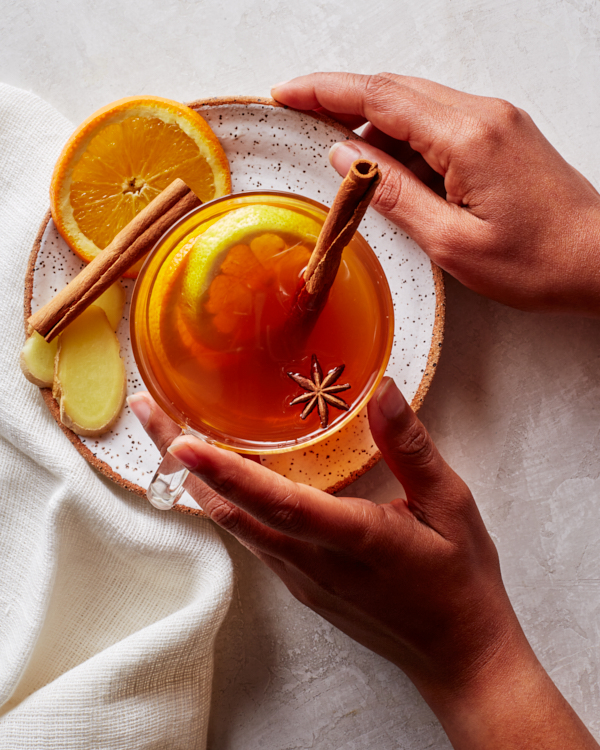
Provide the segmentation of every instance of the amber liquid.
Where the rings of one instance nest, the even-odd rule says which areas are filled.
[[[323,432],[317,409],[302,420],[302,406],[289,403],[304,391],[286,374],[293,371],[310,378],[312,354],[316,355],[324,373],[342,364],[346,367],[337,383],[349,383],[351,388],[339,394],[352,407],[368,393],[381,368],[382,357],[390,335],[390,321],[382,318],[382,271],[374,259],[366,262],[356,243],[347,248],[326,305],[310,334],[291,333],[286,326],[312,248],[292,237],[279,236],[279,246],[258,252],[259,266],[245,262],[250,245],[230,249],[197,307],[198,314],[192,319],[182,302],[182,286],[190,252],[185,246],[169,259],[170,284],[156,284],[147,302],[155,323],[146,327],[137,344],[142,347],[163,399],[173,407],[170,415],[216,442],[244,450],[290,446]],[[329,406],[329,427],[334,426],[347,417],[347,413]]]

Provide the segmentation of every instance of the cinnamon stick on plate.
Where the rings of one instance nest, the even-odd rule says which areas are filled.
[[[306,332],[310,332],[324,306],[340,265],[344,248],[348,245],[366,211],[381,177],[377,163],[362,159],[354,162],[339,188],[328,215],[324,223],[308,265],[304,273],[304,282],[297,294],[290,318],[290,323],[295,329],[302,326]]]
[[[110,286],[151,249],[163,233],[174,223],[195,207],[201,204],[200,200],[182,180],[178,178],[156,197],[119,232],[110,244],[95,257],[74,279],[51,300],[28,319],[28,325],[48,341],[52,341],[65,327],[88,307]]]

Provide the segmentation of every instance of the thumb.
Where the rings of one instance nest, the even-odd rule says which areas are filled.
[[[434,261],[443,267],[443,257],[452,247],[475,243],[480,228],[480,220],[460,206],[446,201],[423,183],[412,171],[388,154],[361,140],[337,142],[330,151],[329,158],[332,165],[343,177],[347,174],[352,163],[357,159],[367,159],[378,163],[382,176],[371,203],[376,210],[411,236]]]
[[[409,405],[391,378],[385,378],[370,402],[368,408],[370,428],[375,441],[390,469],[406,490],[409,508],[420,518],[443,535],[458,509],[455,505],[465,494],[466,487],[460,478],[443,459],[426,429]]]

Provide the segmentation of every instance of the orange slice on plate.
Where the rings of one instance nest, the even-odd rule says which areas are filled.
[[[77,128],[62,151],[53,174],[50,191],[51,213],[59,232],[78,256],[88,263],[107,246],[121,229],[142,209],[177,177],[182,178],[203,202],[231,193],[231,180],[227,158],[217,138],[200,114],[180,103],[159,97],[141,96],[124,98],[97,111]],[[135,277],[142,261],[124,275]]]

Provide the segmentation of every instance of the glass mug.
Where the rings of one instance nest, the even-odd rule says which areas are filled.
[[[258,191],[225,196],[192,210],[163,235],[146,259],[135,284],[130,313],[131,338],[134,356],[143,382],[159,406],[186,433],[239,453],[262,455],[307,448],[345,426],[366,404],[384,376],[393,343],[393,302],[385,274],[373,251],[358,231],[347,246],[327,303],[313,328],[306,332],[287,327],[298,285],[329,209],[310,199],[284,192]],[[167,453],[148,487],[148,499],[157,508],[169,510],[180,497],[188,473],[174,457]],[[272,209],[296,213],[298,231],[271,231],[268,220],[241,234],[235,224],[243,209],[266,213]],[[218,232],[219,227],[230,226],[232,241],[228,245],[227,230],[219,242],[218,255],[203,266],[193,246],[215,223],[238,211],[199,242]],[[332,387],[326,419],[322,421],[322,407],[301,378],[316,381],[319,370]]]

